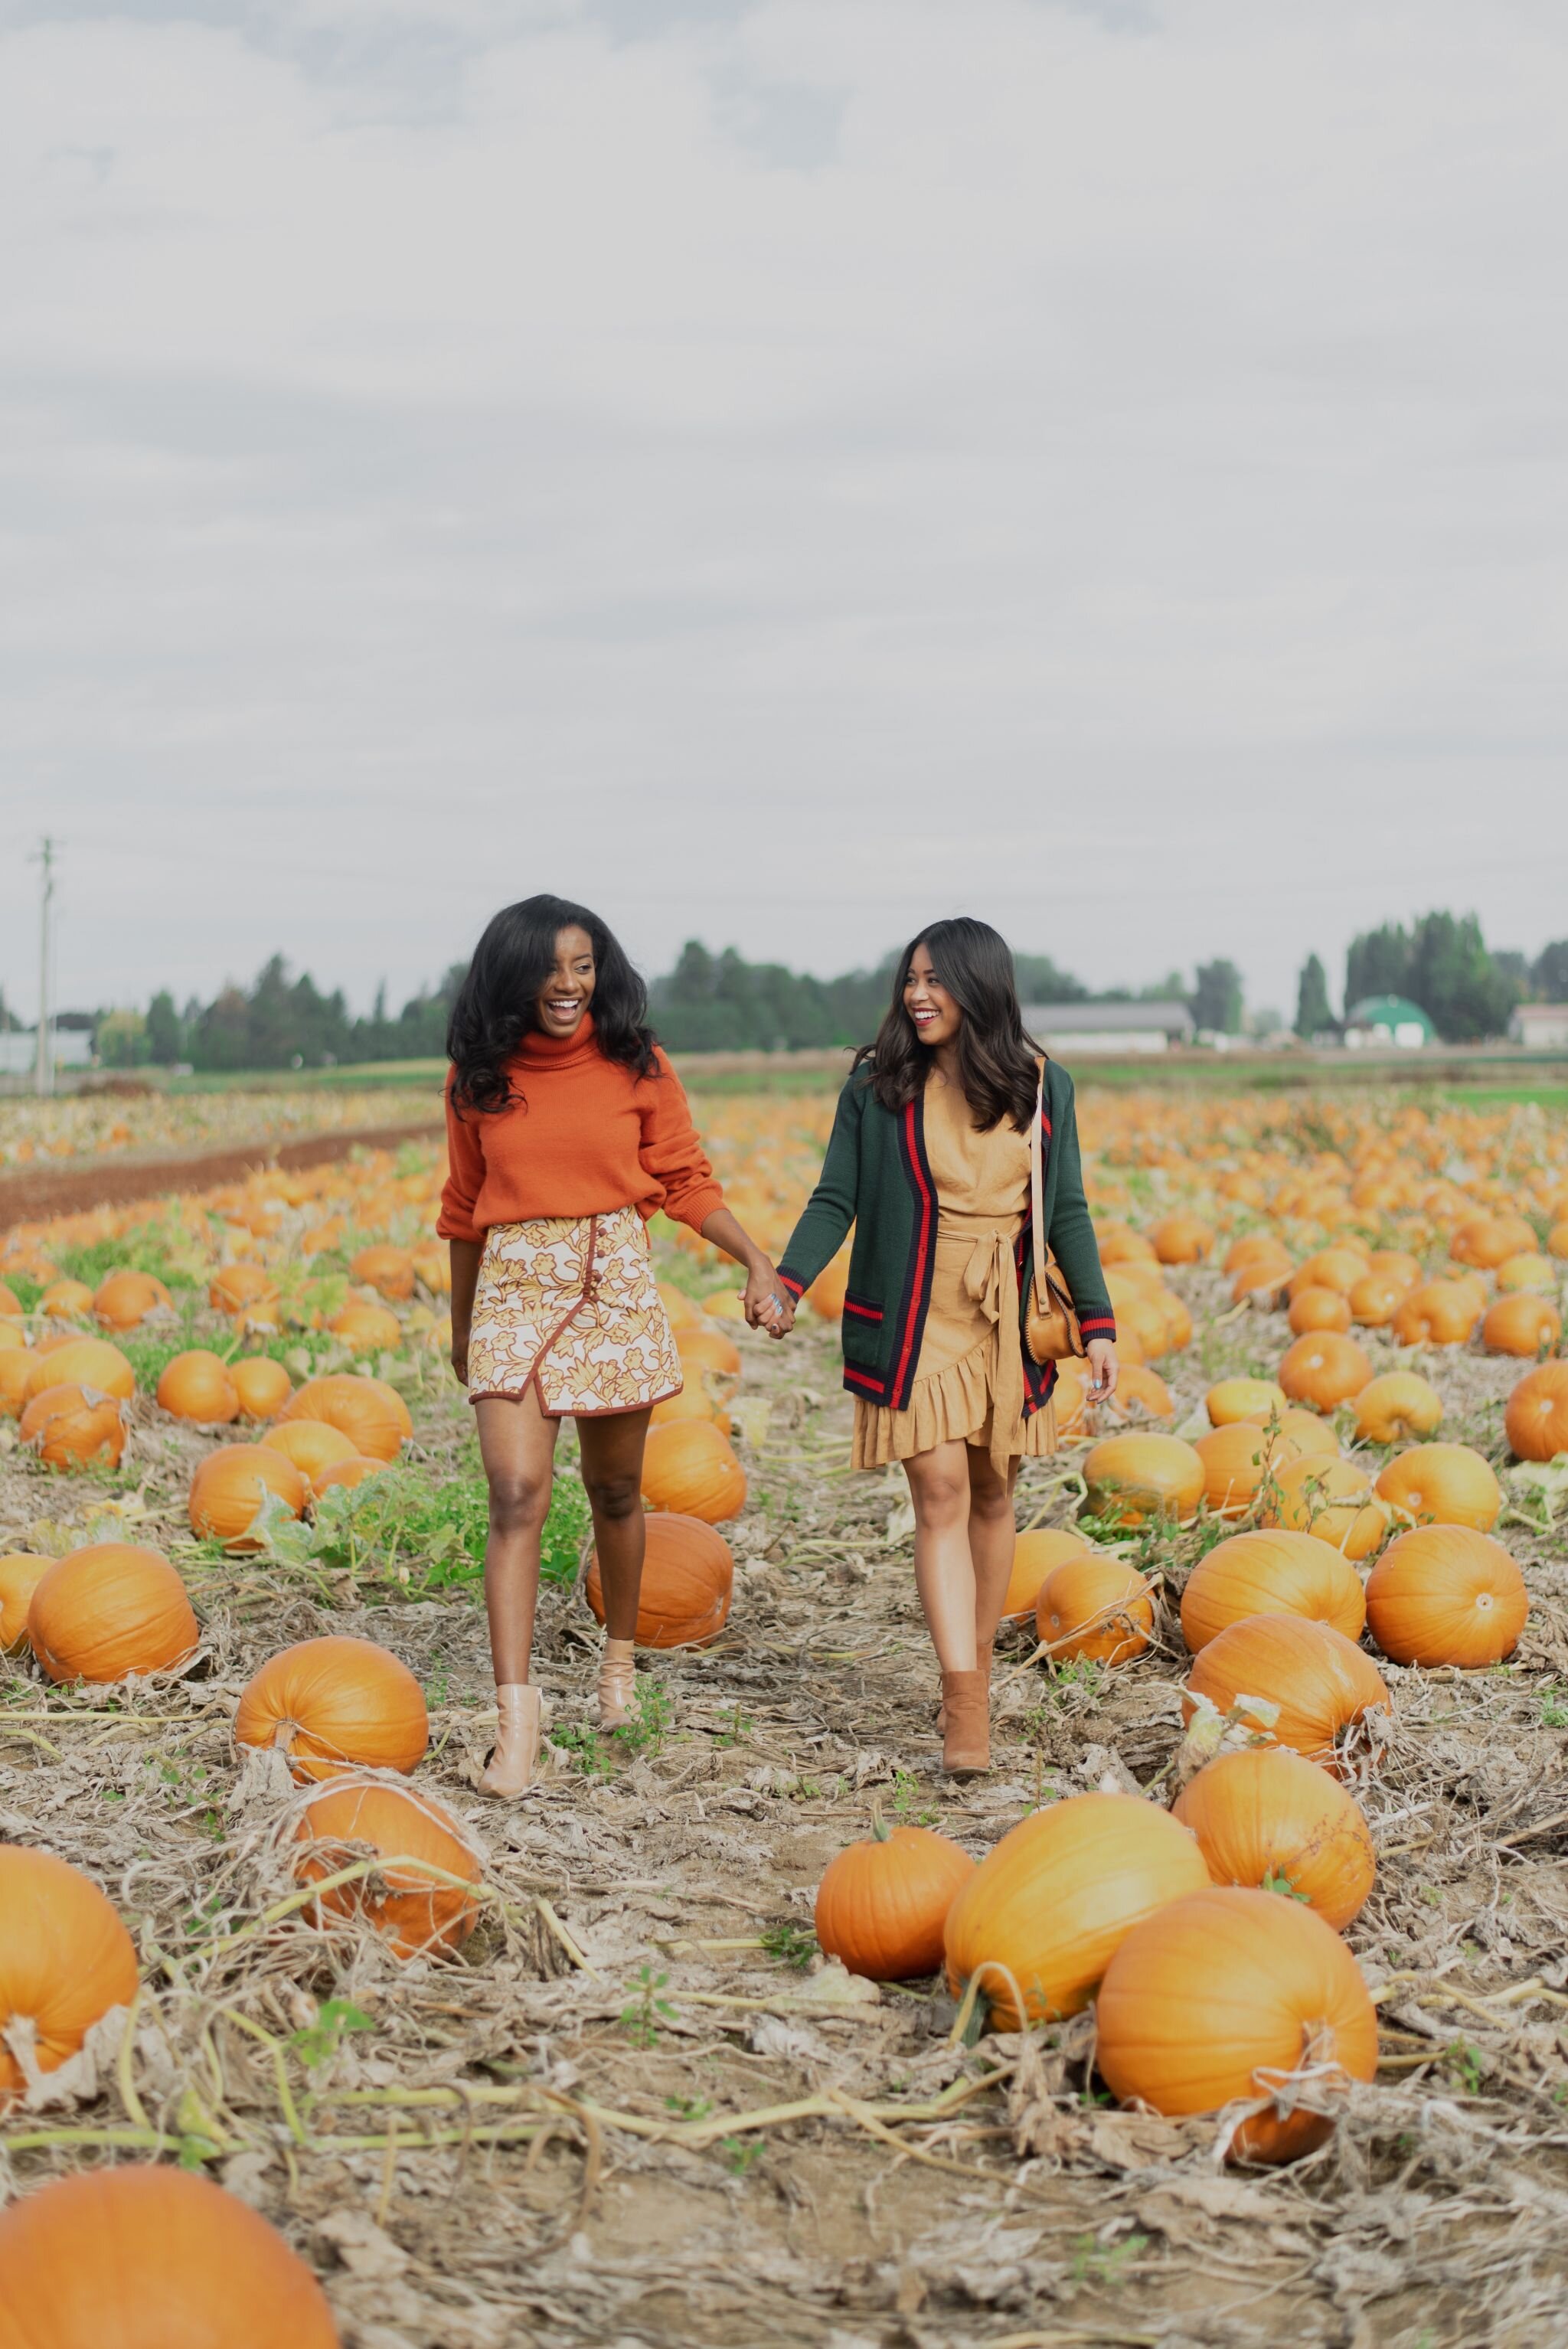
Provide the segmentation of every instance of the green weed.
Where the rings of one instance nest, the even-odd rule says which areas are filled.
[[[1071,2272],[1074,2281],[1114,2287],[1127,2281],[1127,2272],[1149,2241],[1148,2236],[1134,2231],[1115,2246],[1100,2246],[1092,2235],[1084,2235],[1075,2243]]]
[[[780,1964],[798,1971],[806,1971],[818,1953],[818,1945],[814,1930],[796,1920],[790,1920],[765,1927],[759,1938],[764,1951]]]
[[[622,2011],[620,2020],[634,2044],[647,2050],[656,2046],[660,2033],[660,2018],[674,2019],[676,2010],[672,2002],[659,1995],[667,1982],[667,1972],[654,1973],[649,1964],[644,1963],[632,1986],[633,1995]]]
[[[315,2023],[294,2033],[288,2043],[308,2070],[325,2065],[338,2052],[345,2035],[371,2031],[376,2027],[371,2017],[351,2001],[331,1998],[319,2005]]]

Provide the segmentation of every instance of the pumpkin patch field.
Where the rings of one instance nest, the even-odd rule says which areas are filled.
[[[439,1147],[430,1140],[0,1231],[0,2349],[209,2343],[383,2349],[944,2348],[950,2344],[1430,2349],[1551,2343],[1568,2333],[1568,1124],[1539,1105],[1083,1088],[1085,1174],[1119,1330],[1121,1392],[1096,1411],[1072,1361],[1057,1385],[1058,1451],[1021,1472],[1014,1571],[995,1664],[990,1775],[944,1781],[903,1475],[852,1475],[837,1340],[848,1253],[818,1281],[782,1345],[746,1330],[736,1268],[660,1219],[652,1242],[687,1383],[654,1414],[643,1483],[650,1529],[631,1726],[591,1725],[603,1597],[572,1431],[561,1436],[534,1657],[547,1716],[539,1786],[510,1806],[476,1790],[496,1725],[481,1590],[486,1494],[449,1342]],[[702,1092],[693,1101],[731,1206],[777,1257],[816,1174],[832,1092]],[[88,1156],[102,1138],[31,1103],[0,1154]]]

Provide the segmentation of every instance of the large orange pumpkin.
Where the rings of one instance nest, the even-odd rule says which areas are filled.
[[[955,1995],[976,1975],[999,2029],[1072,2014],[1087,2004],[1117,1947],[1134,1925],[1208,1882],[1207,1868],[1194,1837],[1167,1813],[1138,1796],[1097,1793],[1066,1798],[1032,1814],[1001,1838],[954,1898],[945,1929],[946,1973]]]
[[[1309,1454],[1281,1464],[1271,1494],[1265,1496],[1261,1514],[1264,1524],[1305,1532],[1335,1547],[1355,1561],[1370,1555],[1385,1537],[1387,1525],[1383,1512],[1373,1500],[1370,1478],[1358,1464],[1337,1457]]]
[[[27,1631],[34,1652],[50,1680],[111,1682],[133,1672],[143,1674],[170,1668],[184,1659],[197,1644],[199,1630],[185,1588],[170,1562],[154,1548],[108,1542],[86,1546],[54,1562],[36,1585],[28,1608]]]
[[[1212,1228],[1191,1214],[1177,1213],[1164,1218],[1151,1228],[1148,1237],[1161,1265],[1184,1265],[1202,1262],[1208,1257],[1215,1242]]]
[[[1482,1302],[1466,1284],[1449,1278],[1424,1283],[1408,1292],[1396,1309],[1391,1324],[1394,1338],[1402,1347],[1420,1344],[1454,1345],[1467,1342],[1480,1315]]]
[[[1037,1595],[1048,1573],[1066,1558],[1085,1554],[1088,1546],[1076,1528],[1055,1528],[1028,1529],[1016,1536],[1012,1567],[1002,1610],[1003,1620],[1025,1620],[1034,1617]]]
[[[235,1444],[221,1446],[200,1464],[190,1485],[188,1512],[192,1530],[199,1536],[216,1539],[232,1552],[260,1549],[262,1541],[253,1529],[271,1494],[296,1518],[303,1515],[310,1494],[306,1481],[290,1459],[277,1450],[257,1444]]]
[[[469,1938],[479,1915],[479,1903],[470,1889],[482,1880],[482,1866],[449,1813],[422,1793],[344,1774],[334,1777],[305,1805],[294,1834],[304,1847],[295,1861],[295,1875],[302,1883],[317,1882],[362,1857],[349,1846],[366,1846],[382,1860],[374,1876],[336,1886],[321,1895],[315,1906],[339,1915],[362,1915],[401,1957],[413,1957],[438,1948],[457,1949]],[[463,1880],[455,1886],[419,1868],[419,1863]]]
[[[1453,1260],[1482,1270],[1494,1269],[1513,1254],[1535,1247],[1535,1234],[1532,1226],[1520,1216],[1505,1214],[1480,1215],[1468,1218],[1454,1230],[1449,1253]]]
[[[1442,1397],[1429,1382],[1414,1372],[1389,1372],[1374,1379],[1356,1399],[1356,1434],[1359,1439],[1384,1444],[1432,1435],[1445,1413]]]
[[[397,1349],[401,1344],[404,1331],[397,1315],[385,1307],[353,1299],[328,1320],[327,1328],[355,1353],[368,1353]]]
[[[955,1896],[975,1872],[975,1861],[949,1837],[924,1827],[904,1825],[889,1830],[878,1816],[872,1838],[848,1846],[829,1863],[820,1884],[815,1905],[815,1931],[820,1947],[850,1972],[878,1981],[905,1981],[931,1975],[943,1964],[945,1922]]]
[[[1368,1628],[1381,1651],[1397,1663],[1434,1666],[1449,1664],[1473,1669],[1493,1664],[1514,1651],[1529,1613],[1529,1598],[1522,1574],[1506,1549],[1484,1532],[1464,1525],[1448,1523],[1417,1527],[1392,1541],[1371,1572],[1366,1592]]]
[[[351,1439],[340,1430],[323,1422],[289,1419],[272,1426],[259,1440],[260,1447],[277,1451],[293,1463],[314,1495],[319,1488],[319,1480],[327,1470],[360,1457]]]
[[[1358,1279],[1349,1293],[1348,1305],[1351,1320],[1364,1327],[1385,1327],[1389,1323],[1411,1284],[1393,1273],[1370,1271]]]
[[[1495,1475],[1485,1458],[1471,1447],[1459,1444],[1430,1443],[1412,1446],[1387,1464],[1377,1478],[1376,1491],[1399,1522],[1417,1525],[1429,1523],[1470,1526],[1482,1532],[1490,1531],[1501,1508],[1502,1494]]]
[[[1568,1363],[1551,1361],[1526,1373],[1512,1389],[1505,1410],[1505,1429],[1510,1447],[1519,1459],[1546,1462],[1568,1452]]]
[[[1345,1293],[1314,1282],[1299,1288],[1292,1298],[1287,1315],[1288,1325],[1294,1335],[1302,1336],[1323,1330],[1343,1332],[1349,1330],[1352,1317],[1350,1302]]]
[[[692,1516],[673,1512],[650,1513],[645,1521],[645,1547],[635,1634],[637,1645],[654,1648],[673,1648],[698,1644],[714,1637],[727,1620],[733,1590],[733,1560],[729,1547],[712,1525]],[[606,1618],[596,1548],[591,1551],[584,1588],[590,1608],[601,1624]]]
[[[0,1843],[0,2110],[25,2085],[25,2076],[4,2041],[4,2031],[16,2019],[33,2023],[39,2069],[53,2072],[78,2050],[88,2029],[112,2008],[129,2004],[138,1989],[138,1966],[134,1945],[117,1911],[98,1888],[63,1859],[43,1851]],[[5,2340],[5,2307],[14,2300],[13,2281],[0,2256],[0,2273],[5,2273],[5,2292],[0,2295],[0,2341]]]
[[[287,1754],[296,1781],[331,1778],[347,1764],[411,1773],[428,1750],[428,1719],[422,1691],[407,1667],[387,1651],[364,1639],[335,1635],[299,1642],[273,1656],[255,1674],[242,1695],[233,1731],[239,1744],[278,1748]]]
[[[738,1381],[742,1362],[737,1344],[722,1330],[710,1325],[677,1331],[676,1343],[688,1382],[694,1376],[720,1396],[727,1396]]]
[[[407,1406],[397,1390],[386,1381],[361,1374],[340,1373],[312,1379],[297,1389],[277,1415],[283,1423],[298,1419],[325,1422],[349,1437],[357,1454],[390,1462],[397,1457],[402,1443],[412,1436],[412,1422]]]
[[[247,1322],[276,1325],[281,1305],[277,1285],[273,1276],[253,1263],[239,1262],[222,1267],[209,1284],[209,1303],[212,1308]]]
[[[1527,1292],[1500,1297],[1488,1309],[1481,1324],[1481,1340],[1487,1351],[1533,1360],[1560,1341],[1563,1327],[1561,1312],[1546,1297]]]
[[[849,1273],[849,1257],[846,1251],[832,1260],[817,1278],[806,1293],[806,1301],[820,1319],[835,1322],[841,1320],[843,1313]]]
[[[1362,1909],[1375,1881],[1376,1861],[1368,1826],[1353,1795],[1328,1773],[1284,1746],[1274,1745],[1222,1754],[1197,1773],[1177,1798],[1172,1814],[1195,1833],[1213,1881],[1287,1894],[1308,1903],[1336,1930],[1344,1930]]]
[[[1194,1447],[1203,1463],[1205,1478],[1203,1497],[1212,1513],[1239,1517],[1250,1508],[1270,1471],[1295,1454],[1295,1448],[1287,1437],[1270,1436],[1257,1424],[1242,1419],[1226,1424],[1195,1440]]]
[[[23,1396],[28,1402],[49,1387],[67,1382],[120,1401],[129,1401],[137,1392],[133,1367],[119,1349],[104,1340],[88,1337],[67,1340],[63,1344],[53,1346],[36,1363]]]
[[[135,1269],[122,1269],[110,1273],[100,1285],[93,1299],[93,1312],[101,1326],[120,1330],[132,1330],[156,1312],[172,1310],[172,1298],[161,1279]]]
[[[1556,1288],[1560,1275],[1549,1256],[1532,1248],[1511,1256],[1497,1268],[1495,1275],[1496,1285],[1501,1296],[1532,1293],[1550,1293]]]
[[[1242,1696],[1262,1699],[1279,1707],[1277,1721],[1268,1736],[1326,1766],[1334,1767],[1338,1740],[1371,1706],[1389,1704],[1388,1689],[1372,1662],[1355,1643],[1327,1624],[1291,1615],[1264,1613],[1230,1625],[1202,1647],[1189,1673],[1182,1712],[1191,1718],[1193,1696],[1206,1696],[1223,1716]]]
[[[231,1366],[242,1416],[254,1420],[271,1419],[284,1407],[293,1392],[292,1381],[284,1365],[264,1355],[243,1357]]]
[[[1378,2054],[1376,2013],[1356,1961],[1333,1929],[1303,1904],[1265,1891],[1211,1886],[1165,1908],[1124,1940],[1108,1967],[1097,2007],[1099,2068],[1115,2095],[1171,2116],[1215,2112],[1236,2101],[1264,2099],[1299,2071],[1334,2065],[1352,2079],[1369,2081],[1376,2074]],[[1271,2163],[1295,2159],[1327,2140],[1333,2119],[1305,2108],[1286,2109],[1272,2101],[1263,2113],[1243,2119],[1229,2144],[1232,2155]]]
[[[359,1250],[350,1260],[350,1274],[355,1280],[374,1287],[382,1297],[395,1302],[406,1302],[413,1298],[417,1267],[410,1251],[390,1244],[376,1244]]]
[[[1210,1388],[1205,1397],[1205,1405],[1212,1426],[1217,1429],[1241,1421],[1264,1423],[1272,1413],[1283,1413],[1289,1401],[1276,1381],[1261,1379],[1239,1377],[1222,1381]]]
[[[311,1480],[311,1493],[317,1499],[333,1487],[338,1485],[350,1489],[357,1487],[366,1477],[387,1473],[389,1464],[356,1454],[347,1458],[342,1458],[317,1472]]]
[[[232,1422],[240,1411],[239,1392],[229,1368],[217,1355],[207,1350],[194,1349],[173,1357],[161,1372],[155,1395],[160,1407],[174,1417],[201,1424],[216,1425]]]
[[[1291,1400],[1325,1413],[1356,1396],[1372,1380],[1372,1364],[1357,1340],[1329,1330],[1299,1337],[1281,1360],[1277,1381]]]
[[[1275,1528],[1238,1533],[1217,1545],[1194,1568],[1181,1594],[1181,1617],[1183,1640],[1195,1654],[1229,1626],[1260,1614],[1289,1615],[1328,1623],[1351,1640],[1359,1639],[1367,1613],[1360,1578],[1346,1559],[1328,1544],[1299,1531]]]
[[[1295,1271],[1288,1285],[1288,1295],[1293,1301],[1309,1288],[1326,1288],[1346,1297],[1357,1282],[1366,1274],[1367,1257],[1359,1248],[1341,1245],[1318,1251]]]
[[[653,1406],[650,1414],[650,1426],[657,1426],[679,1420],[700,1420],[712,1423],[728,1441],[731,1435],[733,1423],[727,1412],[710,1399],[701,1382],[695,1380],[675,1395],[664,1399]]]
[[[642,1492],[652,1512],[674,1512],[717,1524],[736,1516],[744,1506],[748,1488],[745,1472],[727,1441],[711,1422],[682,1421],[650,1429],[645,1447]]]
[[[52,1557],[14,1552],[0,1555],[0,1651],[15,1652],[26,1645],[27,1611],[37,1582],[56,1561]]]
[[[38,1358],[36,1350],[21,1347],[0,1350],[0,1414],[12,1418],[18,1418],[23,1409],[26,1392]]]
[[[126,1431],[120,1401],[69,1382],[47,1385],[25,1404],[19,1429],[21,1442],[33,1447],[43,1464],[57,1471],[70,1471],[94,1464],[118,1465],[125,1449]]]
[[[6,2280],[0,2309],[0,2349],[337,2349],[338,2336],[324,2293],[304,2263],[260,2214],[206,2178],[170,2166],[105,2167],[58,2179],[12,2201],[0,2217],[0,2269]]]
[[[1048,1572],[1037,1593],[1036,1617],[1038,1638],[1051,1646],[1053,1661],[1090,1660],[1111,1665],[1130,1661],[1148,1648],[1153,1629],[1153,1603],[1145,1577],[1122,1560],[1085,1549],[1063,1559]]]
[[[1161,1516],[1182,1519],[1194,1510],[1204,1488],[1204,1462],[1192,1445],[1173,1435],[1139,1432],[1106,1437],[1092,1446],[1082,1463],[1090,1513],[1132,1527]]]
[[[62,1278],[50,1282],[42,1291],[39,1300],[39,1309],[47,1317],[58,1319],[83,1319],[92,1312],[93,1292],[85,1283],[70,1278]]]

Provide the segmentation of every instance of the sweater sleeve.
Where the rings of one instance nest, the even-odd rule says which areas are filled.
[[[655,1051],[659,1077],[647,1086],[642,1114],[641,1165],[663,1185],[665,1213],[699,1233],[705,1221],[726,1204],[698,1136],[682,1085],[662,1049]]]
[[[1047,1240],[1071,1295],[1084,1340],[1116,1338],[1116,1323],[1099,1260],[1096,1238],[1084,1191],[1074,1098],[1070,1080],[1059,1131],[1053,1135],[1053,1146],[1057,1154],[1057,1189]]]
[[[437,1230],[438,1237],[480,1243],[485,1237],[473,1223],[473,1212],[484,1177],[485,1168],[479,1118],[473,1113],[466,1121],[458,1114],[451,1095],[456,1071],[449,1071],[446,1092],[446,1113],[449,1171],[442,1191]]]
[[[779,1269],[779,1279],[798,1299],[836,1256],[855,1217],[859,1186],[861,1128],[865,1086],[852,1072],[841,1093],[821,1174],[787,1245]]]

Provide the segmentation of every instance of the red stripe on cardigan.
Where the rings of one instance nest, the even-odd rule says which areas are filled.
[[[843,1375],[846,1381],[853,1381],[869,1388],[880,1399],[883,1393],[882,1382],[872,1374],[863,1372],[846,1365]]]
[[[872,1321],[880,1321],[884,1318],[882,1309],[858,1304],[846,1298],[843,1310],[859,1318]]]
[[[904,1113],[906,1139],[911,1164],[921,1196],[921,1224],[911,1297],[911,1310],[900,1359],[890,1390],[890,1401],[896,1409],[903,1381],[908,1365],[918,1311],[918,1301],[923,1292],[931,1221],[931,1199],[920,1164],[916,1136],[914,1103],[907,1103]]]

